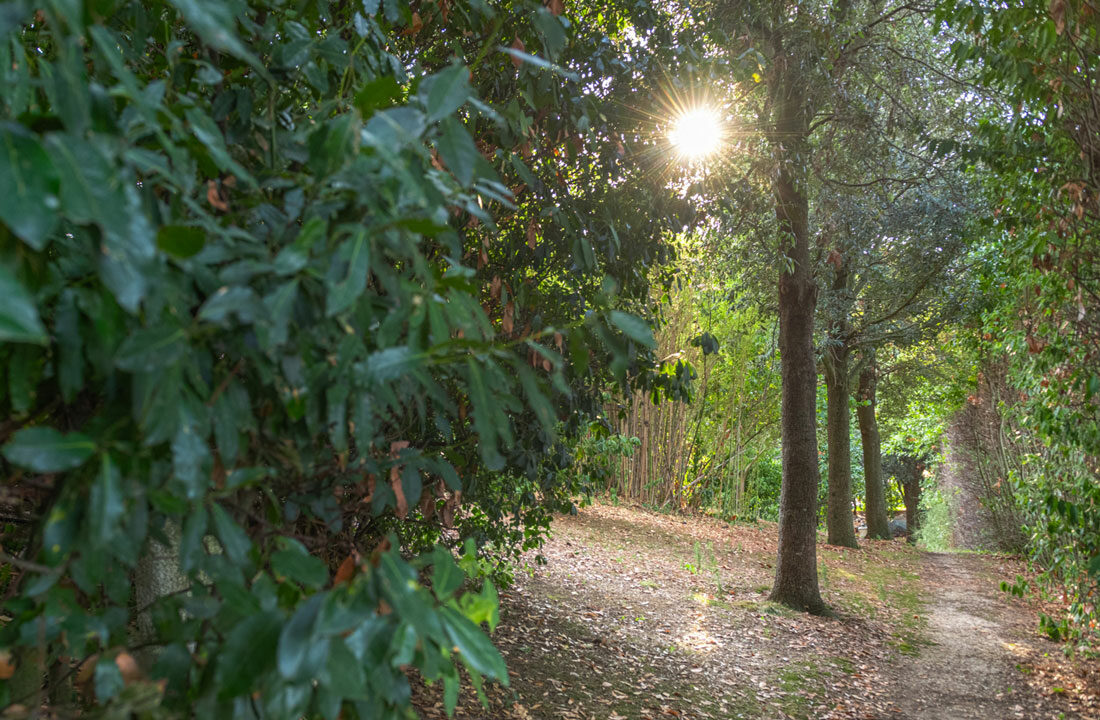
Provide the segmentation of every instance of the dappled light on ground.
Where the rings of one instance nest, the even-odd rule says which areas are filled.
[[[918,718],[907,704],[911,698],[935,699],[933,692],[905,680],[926,657],[937,657],[935,629],[942,620],[935,598],[942,574],[926,555],[900,541],[867,542],[858,550],[820,546],[822,592],[836,616],[814,617],[793,612],[767,601],[773,569],[775,524],[733,525],[709,518],[683,518],[600,504],[555,521],[554,537],[544,550],[548,562],[503,594],[502,623],[494,638],[509,663],[512,687],[490,689],[488,710],[481,707],[471,692],[464,696],[458,718],[683,719],[734,718]],[[1015,568],[977,555],[959,559],[970,570],[954,578],[976,599],[969,611],[986,621],[1004,641],[1050,653],[1059,649],[1029,631],[1032,615],[997,590],[997,579]],[[1040,693],[1014,665],[1028,660],[1006,653],[986,658],[986,666],[1007,668],[1016,677],[1012,693],[997,698],[975,685],[982,717],[1082,717],[1063,693]],[[964,681],[972,669],[949,666],[948,670]],[[432,714],[431,694],[425,694],[423,705]],[[1031,714],[1020,716],[1012,709],[1018,705]]]

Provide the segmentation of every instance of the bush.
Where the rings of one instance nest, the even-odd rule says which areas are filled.
[[[83,4],[46,0],[33,14],[29,2],[6,3],[0,15],[0,350],[3,465],[12,505],[28,522],[5,542],[5,561],[17,568],[0,638],[15,677],[0,681],[0,705],[38,703],[42,668],[53,678],[70,677],[83,662],[103,711],[124,714],[137,703],[202,716],[397,718],[410,701],[404,665],[443,685],[446,706],[454,706],[460,664],[475,678],[506,679],[503,661],[481,630],[495,624],[496,591],[458,592],[478,550],[456,565],[450,550],[471,534],[488,544],[530,546],[572,493],[555,429],[583,427],[599,410],[600,389],[613,377],[626,388],[657,383],[649,324],[628,311],[645,311],[648,286],[633,264],[659,265],[668,254],[661,239],[676,206],[615,151],[616,132],[574,74],[551,63],[579,56],[633,77],[595,25],[570,40],[567,21],[537,3],[410,6],[394,3],[99,0]],[[638,218],[642,207],[655,221],[617,228],[608,206]],[[47,700],[58,707],[73,703],[65,683],[50,683]],[[497,52],[485,29],[517,41],[510,52]],[[141,678],[121,676],[135,655]]]

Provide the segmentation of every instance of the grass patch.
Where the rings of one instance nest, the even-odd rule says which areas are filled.
[[[790,665],[781,672],[777,678],[779,687],[784,694],[780,704],[784,712],[791,717],[809,720],[811,716],[812,708],[810,695],[820,695],[825,691],[824,674],[817,665],[807,662],[798,662]]]

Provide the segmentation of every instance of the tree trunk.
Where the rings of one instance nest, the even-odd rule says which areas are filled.
[[[850,547],[858,547],[852,515],[850,425],[850,412],[849,407],[850,385],[848,364],[849,350],[845,344],[835,344],[826,348],[824,361],[827,392],[828,482],[827,524],[829,544]]]
[[[881,444],[876,415],[876,401],[877,367],[872,353],[867,365],[861,372],[859,377],[857,414],[862,442],[865,482],[865,506],[867,530],[867,537],[871,539],[891,539],[886,508],[881,449]]]
[[[806,90],[795,59],[779,54],[775,77],[776,129],[774,140],[780,165],[775,179],[776,211],[782,255],[786,256],[778,283],[782,391],[782,478],[779,520],[779,538],[775,582],[769,600],[816,614],[826,610],[818,588],[816,552],[817,500],[819,481],[816,429],[816,372],[813,344],[813,324],[817,291],[811,271],[808,230],[808,203],[805,180],[808,127]]]

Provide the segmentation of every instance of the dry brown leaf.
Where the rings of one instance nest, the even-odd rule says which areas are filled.
[[[14,674],[15,670],[15,666],[12,661],[12,656],[9,650],[0,650],[0,679],[5,680],[10,679]]]
[[[400,465],[394,464],[390,469],[390,481],[391,487],[396,497],[395,514],[402,519],[406,517],[408,510],[409,502],[405,496],[400,476]],[[409,441],[396,441],[391,443],[390,450],[390,457],[394,460],[398,460],[400,451],[409,447]],[[414,504],[418,499],[413,499]]]
[[[128,653],[124,651],[118,654],[114,660],[119,669],[125,684],[128,685],[144,680],[144,676],[134,657]]]
[[[406,36],[411,35],[415,37],[421,30],[423,27],[423,22],[418,12],[413,12],[412,15],[410,25],[406,29],[401,32],[401,35]]]
[[[517,50],[521,52],[525,52],[525,44],[516,36],[514,41],[511,45],[511,49]],[[523,60],[513,55],[511,58],[513,64],[517,69],[523,64]]]
[[[228,212],[229,208],[228,204],[221,193],[215,180],[209,180],[207,184],[207,202],[215,209],[224,212]]]
[[[354,576],[357,565],[357,560],[358,554],[354,552],[346,557],[338,568],[333,577],[333,587],[347,582]]]
[[[505,306],[502,318],[502,329],[505,334],[511,334],[514,328],[514,321],[515,305],[514,301],[509,301]]]
[[[527,246],[533,251],[537,248],[537,233],[538,227],[534,219],[531,219],[528,225],[526,234],[527,242]]]
[[[1065,21],[1066,5],[1065,0],[1052,0],[1049,7],[1050,14],[1055,24],[1056,33],[1060,35],[1065,31]]]

